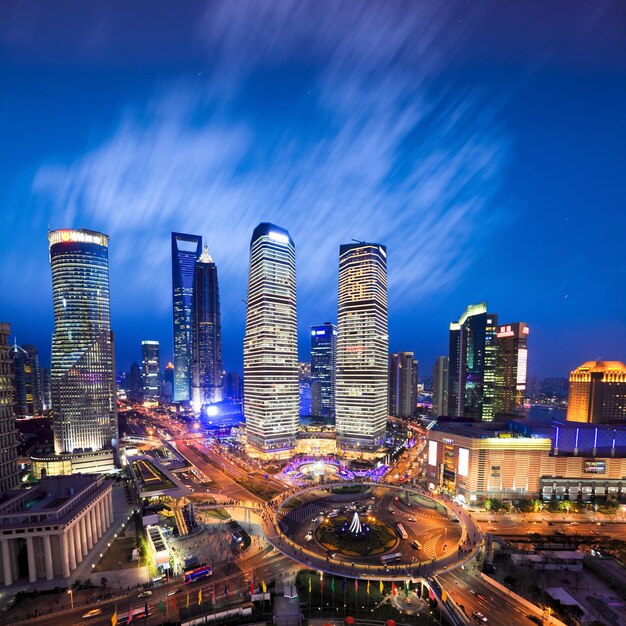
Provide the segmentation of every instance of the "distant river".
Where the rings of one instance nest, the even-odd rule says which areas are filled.
[[[557,408],[547,409],[538,406],[534,406],[525,410],[526,417],[533,420],[549,422],[556,420],[566,420],[566,410]]]

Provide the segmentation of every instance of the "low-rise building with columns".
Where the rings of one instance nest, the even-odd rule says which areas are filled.
[[[25,577],[32,583],[40,579],[51,580],[56,577],[67,578],[86,557],[113,522],[112,483],[98,476],[90,475],[44,477],[36,486],[27,490],[8,492],[0,497],[0,545],[2,566],[0,570],[0,577],[6,587]]]

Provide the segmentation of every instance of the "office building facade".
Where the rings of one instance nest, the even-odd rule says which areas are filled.
[[[569,396],[567,414],[568,421],[598,424],[616,422],[626,422],[626,365],[618,361],[591,361],[585,363],[571,372],[569,379]]]
[[[389,405],[388,410],[390,415],[395,417],[406,418],[412,417],[416,411],[417,397],[418,371],[418,363],[414,356],[414,352],[398,352],[389,355]]]
[[[388,331],[387,302],[387,258],[385,246],[373,243],[355,243],[340,246],[339,271],[337,357],[335,402],[337,438],[339,447],[344,451],[365,452],[372,453],[379,449],[385,438],[388,409]]]
[[[487,313],[487,302],[469,306],[457,322],[450,323],[450,339],[448,369],[449,373],[448,396],[448,412],[449,416],[469,418],[480,421],[492,421],[494,416],[497,349],[496,337],[497,327],[497,314]]]
[[[299,398],[296,297],[295,245],[286,229],[267,223],[260,223],[254,231],[251,240],[246,325],[244,343],[244,411],[248,444],[258,453],[271,456],[288,456],[295,445],[299,419]]]
[[[142,367],[143,395],[144,401],[153,402],[159,400],[160,390],[160,345],[158,341],[152,340],[142,340]]]
[[[14,391],[13,386],[11,349],[9,345],[10,325],[5,323],[0,323],[0,495],[18,486],[17,449],[17,432],[15,424],[14,403]]]
[[[433,395],[432,408],[432,412],[433,416],[437,417],[448,414],[448,386],[449,382],[448,365],[448,356],[438,356],[433,369],[433,387],[432,391]]]
[[[514,415],[522,413],[526,392],[528,352],[527,342],[530,330],[527,324],[523,322],[519,322],[511,324],[500,325],[496,334],[497,347],[496,368],[496,392],[494,414]]]
[[[49,232],[49,249],[52,274],[54,329],[52,341],[51,380],[54,450],[56,454],[105,450],[111,450],[117,445],[118,431],[114,369],[113,339],[110,326],[110,307],[108,253],[108,236],[98,232],[83,230],[58,230]]]
[[[310,345],[311,359],[311,411],[312,415],[334,420],[335,412],[336,359],[337,329],[334,324],[327,322],[321,325],[311,326],[311,341]]]
[[[194,409],[198,414],[204,405],[221,401],[223,397],[223,374],[221,328],[219,289],[217,268],[205,245],[202,255],[196,260],[193,295],[191,364],[192,380],[192,397]]]
[[[14,407],[15,415],[20,418],[42,414],[41,387],[38,360],[38,349],[32,345],[19,346],[15,342],[11,350],[14,394]]]
[[[187,402],[191,400],[191,339],[194,277],[196,260],[201,256],[202,236],[172,232],[171,236],[172,258],[173,331],[174,357],[174,379],[173,402]]]

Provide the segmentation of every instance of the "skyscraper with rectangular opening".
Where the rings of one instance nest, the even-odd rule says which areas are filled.
[[[54,329],[52,341],[51,382],[54,448],[56,454],[81,451],[87,452],[110,449],[117,444],[118,430],[115,389],[113,341],[110,325],[109,269],[108,264],[108,236],[93,230],[53,230],[48,235],[52,280],[54,319]]]
[[[246,324],[244,343],[244,412],[248,442],[253,448],[268,456],[288,456],[295,443],[299,419],[299,402],[296,295],[295,246],[287,230],[269,223],[261,223],[254,230],[251,241]]]
[[[338,443],[343,450],[370,452],[377,450],[384,441],[388,411],[388,341],[387,292],[387,256],[385,246],[374,243],[353,243],[340,246],[339,265],[337,359],[336,388],[336,424]]]
[[[172,252],[173,329],[174,359],[174,379],[173,402],[186,402],[191,400],[191,335],[194,277],[196,260],[201,256],[202,236],[172,232],[171,236]]]

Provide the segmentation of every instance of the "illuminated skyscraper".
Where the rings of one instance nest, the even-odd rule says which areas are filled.
[[[370,243],[354,243],[340,246],[339,265],[337,362],[336,383],[336,426],[338,443],[343,450],[369,451],[376,450],[385,439],[388,402],[388,329],[387,306],[387,269],[386,248],[380,244]]]
[[[433,369],[433,405],[432,414],[436,417],[447,415],[448,411],[448,358],[447,356],[438,356]]]
[[[246,324],[244,343],[244,411],[248,441],[254,448],[271,455],[288,455],[295,444],[299,418],[299,400],[296,300],[295,244],[285,229],[268,223],[261,223],[254,230],[251,241]]]
[[[172,252],[173,325],[174,361],[175,362],[173,402],[185,402],[191,400],[191,335],[194,277],[196,260],[201,256],[202,239],[200,236],[172,232],[171,236]]]
[[[626,365],[618,361],[591,361],[585,363],[571,372],[569,380],[569,395],[567,415],[567,420],[577,422],[598,423],[626,422]]]
[[[109,269],[108,264],[108,235],[86,230],[56,230],[49,232],[49,248],[52,273],[54,328],[52,343],[51,377],[53,431],[55,453],[107,450],[115,446],[118,438],[118,429],[115,392],[113,340],[110,325]]]
[[[142,343],[142,364],[143,394],[144,400],[150,401],[154,401],[159,398],[160,388],[160,346],[158,341],[144,340]]]
[[[497,344],[495,414],[502,414],[513,415],[522,411],[526,391],[527,369],[527,343],[529,332],[528,324],[521,322],[512,324],[500,325],[496,334]]]
[[[407,418],[413,416],[416,410],[417,398],[418,368],[418,362],[414,358],[413,352],[398,352],[389,355],[389,414],[396,417]]]
[[[5,323],[0,323],[0,494],[4,494],[9,490],[16,488],[19,482],[18,478],[17,457],[17,435],[13,405],[13,389],[11,372],[12,368],[11,350],[9,343],[10,325]]]
[[[16,342],[11,350],[14,392],[14,409],[17,417],[22,417],[38,415],[42,414],[41,387],[38,362],[38,349],[32,345],[18,346]]]
[[[194,282],[192,316],[192,347],[191,351],[192,397],[195,412],[199,413],[203,405],[221,401],[223,397],[223,372],[219,288],[216,264],[209,254],[208,247],[204,246],[203,254],[196,260]]]
[[[492,421],[494,413],[496,358],[497,345],[496,341],[497,315],[488,313],[486,302],[468,306],[459,321],[450,324],[449,378],[448,399],[448,412],[450,416],[470,418],[480,421]]]
[[[337,329],[334,324],[327,322],[323,324],[311,327],[311,400],[312,404],[311,411],[313,415],[333,419],[335,415],[335,394]]]

